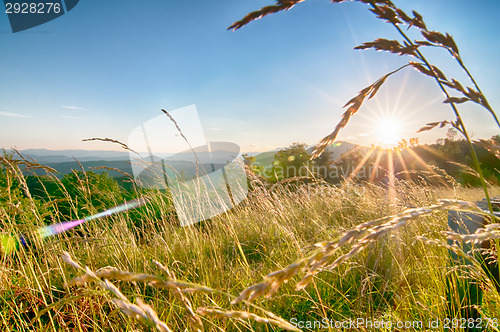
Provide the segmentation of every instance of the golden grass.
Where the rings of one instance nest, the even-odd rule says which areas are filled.
[[[138,197],[148,197],[148,204],[141,209],[90,222],[86,227],[19,251],[15,256],[2,255],[0,314],[1,330],[28,331],[33,328],[40,330],[69,331],[79,330],[136,331],[148,326],[161,331],[189,329],[195,331],[243,330],[280,329],[296,330],[290,318],[311,319],[383,318],[387,320],[448,318],[446,276],[457,269],[448,265],[448,250],[462,251],[460,246],[449,247],[446,241],[446,210],[455,207],[470,208],[469,204],[458,200],[474,201],[482,197],[479,189],[461,187],[443,175],[445,188],[396,180],[396,201],[387,200],[387,188],[381,185],[348,183],[338,187],[322,182],[292,185],[286,181],[277,185],[256,184],[247,199],[235,209],[208,222],[179,229],[166,193],[137,190]],[[43,207],[33,198],[23,198],[11,191],[10,201],[0,204],[0,215],[10,231],[35,229],[42,224]],[[487,317],[498,317],[498,293],[489,290],[481,309]],[[465,267],[489,289],[492,284],[478,265]],[[15,163],[11,163],[11,183],[24,180]],[[48,203],[53,217],[57,221],[57,202]],[[87,177],[81,177],[83,188],[92,188]],[[498,188],[491,187],[492,194],[499,193]],[[77,202],[68,195],[67,199],[77,206]],[[237,243],[241,245],[244,261]],[[84,190],[89,196],[93,190]],[[454,317],[461,317],[457,310]]]

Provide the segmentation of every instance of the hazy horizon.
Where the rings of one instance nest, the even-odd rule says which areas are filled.
[[[51,152],[65,152],[70,151],[93,152],[98,152],[102,153],[106,152],[115,153],[120,152],[129,156],[130,152],[122,148],[118,148],[114,150],[108,149],[58,149],[36,148],[28,148],[26,149],[15,149],[21,152],[33,150],[34,151],[43,150]],[[292,142],[288,145],[279,147],[271,150],[259,151],[245,151],[241,150],[240,153],[260,153],[271,152],[280,149],[286,148],[295,143],[306,144],[307,148],[315,146],[315,144],[308,144],[304,142]],[[347,143],[350,144],[354,144],[363,147],[371,147],[364,145],[355,143],[347,141],[336,141],[336,144],[343,144]],[[153,153],[153,155],[159,155],[166,154],[171,155],[176,154],[171,152],[161,152],[157,153]],[[0,150],[12,151],[14,149],[10,148],[0,147]],[[148,154],[149,156],[149,151],[135,151],[141,154]],[[220,150],[214,150],[217,151],[222,151]]]

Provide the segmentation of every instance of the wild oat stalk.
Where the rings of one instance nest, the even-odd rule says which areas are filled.
[[[449,251],[454,253],[455,254],[459,257],[463,258],[467,261],[469,261],[473,262],[478,266],[481,264],[477,261],[475,257],[470,255],[469,254],[464,252],[462,248],[461,248],[456,244],[449,244],[439,240],[434,239],[430,239],[426,237],[422,236],[417,236],[416,239],[428,245],[445,248]]]
[[[353,114],[354,114],[359,110],[363,103],[366,98],[370,99],[373,98],[387,78],[393,74],[410,65],[407,64],[383,76],[369,86],[361,90],[356,97],[353,98],[342,107],[348,107],[348,109],[343,113],[341,121],[337,124],[333,132],[322,139],[318,144],[313,152],[311,156],[312,159],[318,158],[324,151],[325,149],[335,141],[341,129],[345,127]]]
[[[473,243],[478,244],[500,238],[500,224],[496,223],[487,225],[483,228],[478,228],[474,234],[469,234],[465,235],[452,232],[443,232],[449,240],[458,241],[462,241],[466,243]]]
[[[154,327],[159,331],[164,332],[173,332],[163,321],[161,321],[158,317],[155,311],[150,306],[146,304],[139,298],[136,299],[136,304],[131,303],[121,292],[116,286],[107,280],[102,280],[101,277],[118,276],[123,276],[123,278],[130,280],[141,280],[148,279],[145,275],[133,276],[129,273],[121,274],[111,269],[107,269],[99,272],[93,272],[87,267],[84,268],[79,264],[73,260],[69,253],[64,252],[61,258],[68,264],[79,270],[84,271],[86,275],[69,284],[79,284],[90,281],[94,281],[99,284],[99,286],[108,291],[115,297],[112,300],[120,309],[124,313],[133,319],[138,320],[149,326]]]
[[[137,298],[135,304],[131,303],[108,279],[113,279],[128,282],[142,282],[158,289],[165,289],[172,291],[183,307],[188,319],[188,323],[193,331],[203,331],[203,325],[202,321],[198,315],[207,316],[213,316],[221,318],[249,319],[261,323],[268,323],[289,331],[301,331],[283,319],[264,309],[245,301],[245,303],[263,312],[268,317],[264,317],[245,311],[224,310],[213,308],[199,308],[195,311],[190,300],[184,295],[187,293],[218,293],[234,299],[233,295],[193,283],[178,281],[172,271],[157,261],[153,261],[158,268],[167,274],[168,278],[153,275],[123,271],[110,267],[103,268],[96,271],[91,271],[88,267],[83,268],[80,264],[76,263],[66,251],[62,256],[63,260],[68,264],[86,273],[83,276],[75,278],[69,282],[66,286],[78,286],[92,281],[96,282],[104,289],[109,291],[114,297],[112,301],[127,315],[148,325],[156,327],[159,331],[171,331],[165,323],[160,320],[154,310],[149,306],[143,303],[141,299]],[[102,278],[106,278],[103,282]]]
[[[399,214],[366,222],[361,224],[356,227],[345,232],[337,241],[316,243],[318,249],[308,256],[280,270],[267,275],[261,283],[249,287],[240,293],[238,297],[231,302],[234,304],[244,300],[250,301],[260,296],[264,296],[268,298],[279,289],[282,284],[286,283],[299,272],[304,270],[306,274],[296,285],[297,290],[304,289],[312,280],[316,274],[326,269],[334,269],[360,252],[372,243],[382,238],[389,233],[394,231],[404,226],[410,221],[424,215],[453,208],[459,208],[478,209],[475,205],[464,201],[454,200],[439,200],[438,204],[427,207],[408,209]],[[335,259],[334,256],[341,247],[353,243],[349,252]]]
[[[203,331],[203,324],[199,316],[197,316],[193,309],[193,307],[191,303],[187,297],[182,293],[186,292],[186,289],[182,290],[178,286],[174,290],[175,295],[180,302],[184,309],[188,318],[189,324],[194,331]],[[176,277],[174,272],[170,270],[159,262],[155,260],[152,262],[155,263],[160,270],[164,271],[168,276],[171,280],[176,281]]]
[[[264,7],[257,11],[252,12],[247,15],[242,19],[232,24],[228,29],[234,31],[257,19],[259,19],[265,16],[270,14],[288,10],[295,6],[298,3],[305,1],[306,0],[277,0],[275,5],[268,6]]]
[[[218,318],[228,318],[245,319],[249,319],[261,323],[268,323],[289,331],[302,331],[295,327],[288,322],[281,318],[276,316],[269,318],[262,317],[245,311],[233,311],[235,310],[228,311],[222,310],[215,308],[201,307],[197,309],[197,313],[203,316],[212,316]]]
[[[95,138],[83,139],[81,140],[84,141],[99,141],[108,142],[120,145],[122,148],[126,150],[136,154],[139,155],[139,153],[132,149],[126,144],[115,139],[107,138],[99,138],[93,137]]]

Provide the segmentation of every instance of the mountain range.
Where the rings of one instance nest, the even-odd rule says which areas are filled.
[[[72,169],[80,170],[82,166],[85,170],[91,170],[97,173],[107,172],[114,177],[123,177],[122,173],[109,169],[114,168],[132,175],[132,167],[129,152],[125,151],[78,150],[25,149],[18,152],[25,158],[32,159],[45,166],[51,167],[57,171],[60,176],[71,173]],[[196,159],[191,151],[186,151],[169,156],[164,159],[169,165],[182,167],[187,163],[192,164],[197,160],[204,164],[212,163],[219,164],[227,163],[235,159],[239,153],[239,149],[237,145],[228,143],[218,143],[211,146],[213,151],[208,152],[206,147],[195,148]],[[339,142],[327,148],[327,152],[331,153],[333,159],[337,159],[344,153],[358,146],[348,142]],[[274,156],[280,149],[260,153],[251,153],[255,156],[257,164],[263,166],[271,165],[274,160]],[[35,174],[40,175],[46,174],[44,170],[35,170]],[[306,149],[310,153],[314,150],[314,145]],[[153,156],[153,161],[158,161],[162,159],[157,156]],[[142,161],[151,161],[149,156]],[[14,152],[11,150],[6,150],[7,153]],[[18,155],[14,158],[20,159]],[[142,158],[138,158],[140,162]]]

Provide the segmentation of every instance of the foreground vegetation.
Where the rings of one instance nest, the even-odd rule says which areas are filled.
[[[320,321],[325,318],[334,321],[362,318],[387,322],[421,322],[427,325],[432,319],[461,318],[460,304],[451,305],[459,297],[460,287],[450,286],[450,277],[464,279],[470,274],[483,288],[484,299],[478,310],[483,318],[499,318],[499,295],[490,279],[477,264],[459,266],[451,265],[444,231],[448,230],[446,209],[407,221],[406,226],[371,241],[356,255],[333,268],[317,273],[303,290],[297,291],[294,286],[306,274],[299,270],[268,299],[259,296],[251,302],[230,303],[247,287],[261,282],[263,277],[314,253],[316,243],[334,243],[348,230],[364,222],[400,213],[408,207],[430,206],[443,198],[476,201],[482,197],[481,190],[463,187],[448,177],[443,181],[447,186],[433,187],[421,177],[419,183],[396,179],[395,200],[389,200],[386,186],[365,183],[336,186],[319,181],[306,184],[285,182],[269,187],[254,177],[249,197],[236,208],[216,218],[194,226],[180,228],[167,193],[136,190],[127,194],[131,197],[148,197],[149,203],[141,208],[106,218],[90,221],[77,229],[42,242],[34,237],[32,245],[10,255],[2,254],[0,268],[0,326],[2,331],[133,331],[162,328],[146,306],[153,308],[161,321],[173,331],[194,330],[217,331],[280,330],[279,326],[293,328],[301,321]],[[57,190],[33,197],[16,162],[3,158],[0,176],[0,214],[2,233],[30,234],[39,226],[64,220],[67,213],[80,217],[123,202],[125,198],[116,186],[101,186],[91,173],[75,173],[72,184],[53,179]],[[340,246],[333,259],[340,257],[357,245]],[[53,199],[52,194],[66,193],[63,198]],[[498,194],[499,188],[491,187],[492,196]],[[89,267],[86,272],[79,269],[79,265]],[[355,330],[372,330],[361,326]],[[304,326],[303,330],[318,330]],[[83,280],[71,281],[84,275]]]

